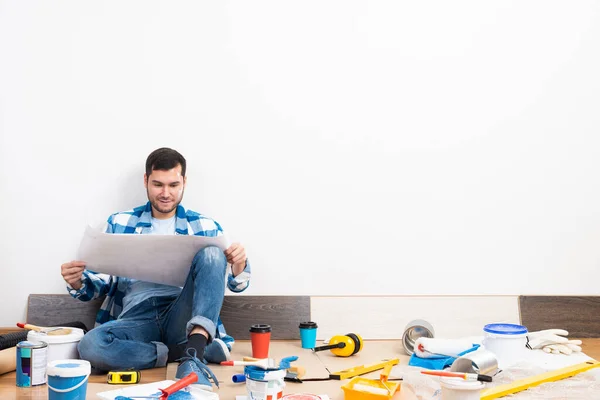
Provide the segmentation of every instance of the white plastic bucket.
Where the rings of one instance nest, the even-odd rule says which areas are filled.
[[[526,358],[527,351],[526,347],[527,341],[527,328],[521,325],[511,324],[489,324],[484,327],[484,333],[483,346],[488,350],[495,354],[498,361],[498,367],[501,369],[506,368],[519,362]]]
[[[64,360],[55,360],[49,363],[47,367],[48,381],[48,400],[86,400],[86,395],[88,378],[91,372],[91,366],[89,362],[84,360],[68,359]]]
[[[77,348],[79,342],[84,335],[83,330],[78,328],[64,328],[71,330],[71,333],[64,335],[50,335],[34,331],[29,331],[27,337],[28,341],[42,341],[48,344],[47,360],[50,362],[55,360],[74,359],[79,359],[79,354]]]
[[[480,400],[480,392],[484,387],[484,383],[477,381],[468,381],[461,378],[443,378],[439,379],[442,387],[442,400]]]

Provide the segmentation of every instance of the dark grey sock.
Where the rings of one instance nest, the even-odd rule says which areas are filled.
[[[168,347],[169,351],[168,356],[168,363],[177,361],[182,358],[185,354],[186,347],[187,345],[187,341],[186,343],[170,345]]]
[[[204,335],[197,333],[198,334],[193,334],[188,337],[188,341],[185,349],[185,353],[187,356],[187,350],[193,347],[196,351],[196,357],[201,360],[203,359],[204,353],[207,343],[207,339]]]

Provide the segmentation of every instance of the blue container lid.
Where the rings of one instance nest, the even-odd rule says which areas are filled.
[[[276,368],[268,369],[264,369],[260,367],[250,365],[244,367],[244,374],[248,380],[249,379],[259,381],[266,381],[280,379],[284,379],[287,373],[286,369]]]
[[[490,333],[500,335],[517,335],[529,333],[526,327],[521,325],[515,324],[511,324],[495,323],[493,324],[488,324],[484,326],[484,331]]]

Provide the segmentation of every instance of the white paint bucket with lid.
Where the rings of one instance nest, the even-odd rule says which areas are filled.
[[[47,367],[48,381],[48,400],[86,400],[86,395],[88,378],[91,372],[91,366],[89,362],[84,360],[56,360],[49,362]]]
[[[47,363],[55,360],[74,359],[79,359],[79,354],[77,348],[79,342],[84,335],[83,330],[78,328],[63,328],[71,330],[70,333],[62,335],[49,335],[44,333],[33,331],[29,331],[27,337],[28,341],[42,341],[48,343]]]
[[[439,379],[442,387],[442,400],[480,400],[480,391],[484,388],[484,384],[479,381],[468,381],[461,378],[451,378],[446,377]]]
[[[501,369],[509,367],[526,358],[527,347],[526,349],[528,331],[526,327],[518,324],[509,324],[498,323],[485,325],[484,332],[483,346],[488,350],[495,354],[498,361],[498,367]]]

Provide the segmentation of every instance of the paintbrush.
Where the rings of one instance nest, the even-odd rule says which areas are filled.
[[[278,363],[273,359],[268,358],[266,359],[261,359],[254,361],[224,361],[220,363],[220,365],[229,366],[249,366],[249,365],[258,367],[262,369],[278,369],[279,367]]]
[[[32,330],[43,334],[52,335],[66,335],[71,333],[72,329],[58,327],[52,328],[44,327],[40,327],[35,325],[20,323],[15,324],[20,328]]]
[[[478,374],[472,373],[462,373],[442,371],[437,371],[425,370],[420,372],[423,374],[445,377],[452,377],[461,378],[465,380],[471,381],[492,382],[492,377],[487,375]]]
[[[219,364],[227,366],[249,366],[247,365],[255,366],[262,369],[286,369],[291,367],[290,363],[297,360],[299,358],[296,356],[292,356],[281,359],[279,362],[276,360],[271,358],[261,359],[257,359],[245,360],[249,358],[247,358],[243,361],[224,361]]]

